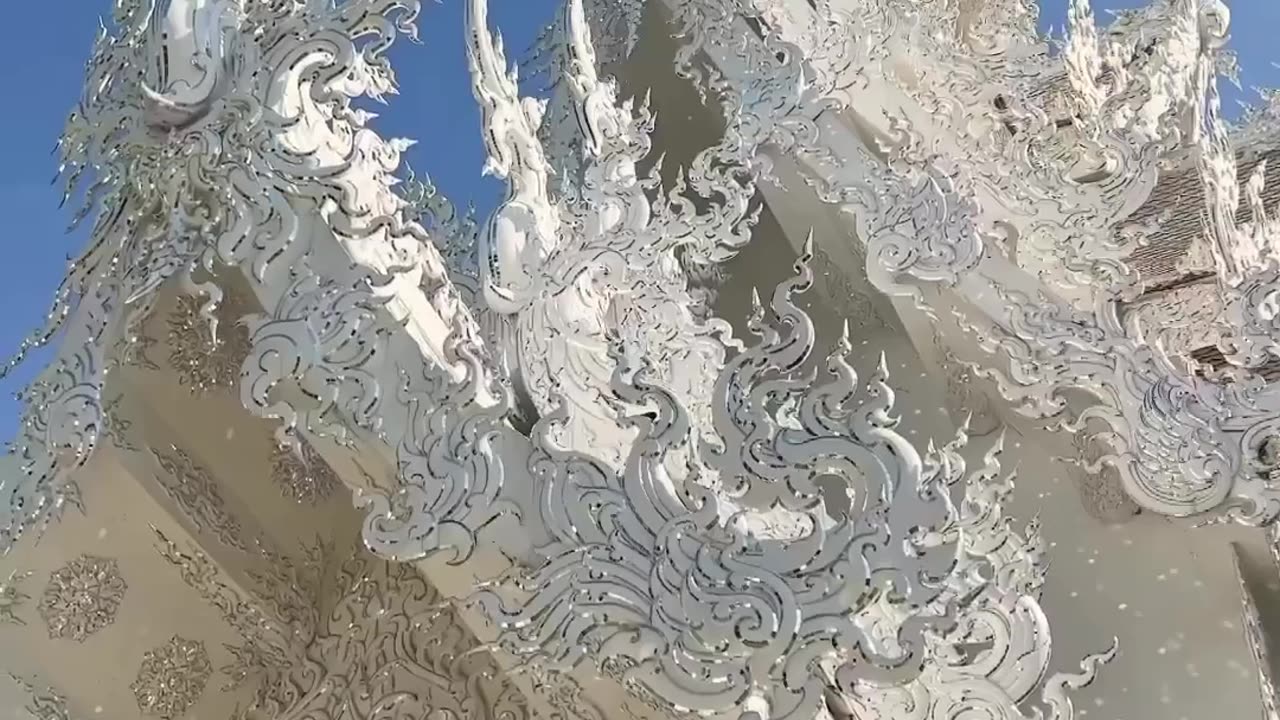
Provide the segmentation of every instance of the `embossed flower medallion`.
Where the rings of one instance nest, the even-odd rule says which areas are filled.
[[[127,587],[115,560],[88,555],[83,555],[50,574],[50,579],[43,593],[38,610],[47,627],[50,638],[69,638],[80,642],[114,622]]]
[[[130,686],[140,710],[144,715],[159,717],[168,720],[181,717],[196,703],[203,692],[212,673],[212,664],[203,643],[174,635],[166,644],[147,652],[144,656],[135,681]]]
[[[15,570],[9,574],[7,578],[0,583],[0,624],[12,624],[23,625],[27,624],[17,614],[18,610],[29,600],[30,596],[22,592],[19,587],[24,580],[32,575],[31,571],[20,573]]]
[[[337,489],[340,481],[329,466],[310,445],[304,441],[300,445],[300,451],[284,446],[277,446],[272,457],[272,477],[283,495],[287,498],[303,504],[316,505],[329,499]]]

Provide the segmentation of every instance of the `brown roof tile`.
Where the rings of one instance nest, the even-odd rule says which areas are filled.
[[[1204,192],[1199,173],[1194,166],[1164,174],[1145,203],[1130,217],[1133,222],[1151,221],[1167,211],[1168,215],[1147,246],[1136,249],[1128,259],[1149,283],[1162,283],[1174,279],[1180,274],[1176,266],[1189,250],[1194,239],[1203,234]],[[1242,153],[1238,158],[1238,179],[1243,185],[1261,160],[1268,159],[1263,197],[1266,205],[1271,206],[1280,201],[1280,147],[1267,152],[1250,157]],[[1242,202],[1235,220],[1242,223],[1252,221],[1252,208]]]

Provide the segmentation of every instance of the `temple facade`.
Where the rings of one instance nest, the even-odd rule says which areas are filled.
[[[405,141],[380,137],[366,108],[396,87],[385,48],[431,14],[413,1],[118,0],[60,147],[69,193],[86,189],[93,242],[70,267],[47,320],[14,357],[56,343],[57,355],[26,393],[22,429],[0,469],[0,671],[0,706],[34,718],[687,718],[1277,718],[1270,618],[1280,612],[1276,289],[1280,287],[1276,107],[1259,107],[1234,126],[1221,119],[1215,78],[1231,72],[1225,7],[1202,0],[1164,0],[1101,29],[1079,0],[1062,49],[1035,34],[1035,3],[1007,0],[916,3],[864,0],[566,0],[527,65],[551,89],[536,98],[519,84],[482,0],[465,0],[468,61],[488,162],[507,193],[486,218],[461,213],[432,184],[399,176]]]

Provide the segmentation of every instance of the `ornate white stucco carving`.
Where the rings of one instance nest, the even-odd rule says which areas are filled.
[[[505,630],[500,642],[508,651],[547,663],[595,662],[603,672],[611,666],[639,693],[680,711],[714,713],[745,705],[771,717],[810,717],[834,693],[866,716],[890,718],[923,693],[942,716],[987,706],[1013,711],[1008,699],[1034,692],[1044,671],[1027,664],[1004,666],[1007,643],[1025,643],[1017,654],[1048,652],[1034,599],[1040,552],[999,521],[999,467],[995,450],[975,473],[967,473],[956,452],[965,438],[922,458],[892,430],[892,398],[883,364],[864,386],[845,360],[847,337],[829,357],[827,379],[791,374],[812,348],[814,329],[790,297],[813,280],[802,264],[799,277],[779,287],[768,310],[759,305],[752,326],[761,343],[730,360],[717,385],[713,429],[723,449],[700,447],[683,408],[668,391],[646,380],[644,360],[617,346],[614,391],[648,412],[631,417],[640,434],[620,472],[588,456],[557,448],[543,436],[531,459],[552,542],[545,565],[515,576],[512,594],[502,585],[482,591],[474,601]],[[776,534],[720,501],[721,492],[752,507],[783,507],[802,520],[792,533]],[[846,482],[859,499],[846,515],[831,516],[813,480],[831,474]],[[1092,664],[1080,678],[1056,677],[1046,698],[1054,714],[1069,712],[1054,694],[1093,676]],[[996,639],[994,655],[968,656],[957,647],[976,638]],[[970,563],[987,568],[1009,584],[994,588],[961,568]],[[667,452],[690,447],[682,476],[668,473]],[[949,684],[991,683],[989,698],[950,690]],[[966,504],[958,515],[948,499],[951,484],[967,485]],[[912,580],[940,573],[955,585],[925,585]],[[1007,593],[1010,602],[977,603],[975,595]],[[716,470],[721,486],[705,490],[700,474]],[[365,527],[368,542],[386,530],[387,522]],[[789,405],[798,408],[789,421],[774,414]],[[551,415],[535,426],[535,437],[558,418]],[[910,538],[896,548],[890,537]]]
[[[1251,115],[1248,128],[1232,132],[1219,116],[1215,76],[1235,67],[1225,50],[1227,8],[1212,0],[1167,0],[1123,17],[1106,32],[1097,31],[1087,1],[1073,1],[1068,41],[1058,57],[1049,56],[1027,22],[1017,21],[999,44],[982,41],[962,3],[907,4],[872,0],[815,2],[788,15],[769,14],[776,1],[707,0],[686,5],[716,6],[764,25],[760,52],[744,50],[720,63],[728,85],[786,87],[795,56],[813,70],[812,101],[795,107],[789,117],[829,116],[820,133],[785,146],[819,196],[844,210],[867,249],[867,276],[884,292],[909,297],[929,313],[963,312],[970,335],[993,355],[986,373],[1021,411],[1040,416],[1064,416],[1063,427],[1077,431],[1089,419],[1101,421],[1106,463],[1116,468],[1129,496],[1145,508],[1176,517],[1212,511],[1252,523],[1269,522],[1280,510],[1276,488],[1264,482],[1259,446],[1277,431],[1280,391],[1258,377],[1262,363],[1275,360],[1276,231],[1264,197],[1263,163],[1241,184],[1236,175],[1237,138],[1256,144],[1276,140],[1261,130],[1267,110]],[[1156,328],[1122,309],[1152,289],[1142,271],[1175,218],[1145,210],[1145,202],[1160,203],[1159,182],[1181,168],[1197,173],[1209,222],[1203,237],[1222,310],[1211,314],[1165,298]],[[1179,359],[1177,342],[1215,340],[1234,372],[1205,375]],[[1092,395],[1094,405],[1074,418],[1061,396],[1068,389]],[[1195,328],[1161,346],[1160,330],[1169,325]],[[699,25],[703,34],[733,36],[731,22]],[[875,98],[866,106],[898,108],[884,117],[862,112],[860,98]],[[1034,17],[1032,4],[1017,2],[1016,18]],[[832,33],[848,40],[832,45]]]
[[[398,203],[383,181],[388,161],[393,168],[402,143],[385,143],[364,127],[369,115],[350,106],[353,96],[382,96],[394,86],[384,49],[396,32],[411,29],[417,3],[385,0],[338,5],[311,2],[284,5],[233,0],[121,0],[114,5],[113,23],[98,39],[89,65],[86,94],[68,121],[60,149],[68,196],[82,188],[89,200],[75,221],[93,220],[90,248],[73,261],[44,327],[26,339],[10,366],[59,334],[64,348],[23,394],[27,408],[15,448],[24,461],[24,476],[4,479],[0,546],[9,547],[23,531],[46,522],[63,504],[70,473],[82,466],[103,433],[102,384],[107,371],[122,360],[139,320],[146,315],[162,282],[181,277],[197,290],[213,338],[220,337],[214,312],[223,294],[206,273],[227,264],[242,269],[251,282],[277,278],[312,241],[311,222],[323,213],[327,229],[367,264],[421,264],[416,241],[395,240],[403,231],[382,221]]]
[[[266,673],[254,704],[277,716],[329,711],[342,702],[376,716],[397,686],[383,666],[456,684],[458,676],[440,671],[413,623],[441,611],[408,561],[474,562],[500,555],[512,561],[508,573],[454,593],[498,634],[497,647],[545,673],[590,672],[612,678],[663,711],[715,717],[810,718],[839,710],[862,718],[1017,716],[1038,700],[1055,720],[1073,717],[1064,691],[1090,681],[1110,652],[1087,658],[1080,673],[1047,675],[1051,635],[1036,598],[1044,564],[1036,527],[1017,533],[1000,516],[1011,478],[1002,475],[998,444],[974,470],[958,454],[967,436],[922,453],[899,434],[885,361],[861,378],[850,364],[852,338],[845,332],[819,371],[811,362],[817,332],[793,296],[812,285],[812,243],[805,244],[794,275],[753,307],[751,347],[737,346],[689,288],[689,274],[707,272],[749,241],[758,211],[756,183],[774,173],[764,148],[834,162],[834,154],[812,150],[824,134],[814,109],[832,110],[844,65],[833,65],[855,44],[845,25],[813,22],[809,57],[761,25],[764,14],[729,0],[695,0],[677,8],[678,68],[723,110],[726,132],[668,187],[635,169],[649,150],[650,115],[600,77],[581,0],[567,1],[557,34],[560,103],[545,106],[522,96],[487,25],[485,0],[467,0],[469,60],[492,172],[508,185],[505,200],[483,223],[463,222],[423,185],[423,207],[409,208],[388,189],[404,143],[385,142],[368,130],[350,98],[385,94],[393,85],[381,51],[417,14],[414,0],[361,0],[274,4],[173,0],[157,31],[144,6],[122,0],[116,30],[105,34],[90,72],[96,82],[65,143],[73,178],[95,164],[103,207],[91,250],[74,268],[52,324],[67,326],[67,345],[36,388],[23,436],[32,474],[12,488],[5,544],[43,519],[102,432],[101,384],[117,344],[170,277],[201,299],[211,338],[219,337],[217,265],[234,265],[254,285],[264,311],[243,318],[250,349],[240,369],[240,400],[257,417],[277,420],[280,444],[296,449],[315,436],[395,459],[394,489],[362,488],[363,542],[391,564],[337,573],[343,593],[327,616],[311,607],[274,622],[211,576],[198,558],[174,560],[247,639],[230,674]],[[901,145],[864,179],[878,214],[866,214],[869,276],[884,289],[910,289],[904,278],[954,283],[987,260],[976,202],[958,197],[965,184],[927,160],[904,122]],[[166,489],[198,528],[213,531],[230,550],[246,547],[190,458],[153,451],[166,472]],[[504,685],[465,698],[496,716],[521,710]],[[177,714],[198,683],[188,678],[181,696],[149,701],[148,712]],[[552,109],[573,120],[546,146],[539,125]],[[274,602],[283,605],[316,578],[300,570]],[[417,716],[445,700],[426,692],[402,702]],[[861,189],[837,178],[823,188],[841,203]],[[323,657],[349,649],[365,661],[331,668]],[[531,400],[536,418],[520,417],[521,394]],[[973,22],[971,36],[990,42],[990,28]],[[576,167],[553,188],[550,169]],[[455,240],[476,254],[435,248]],[[163,694],[139,678],[148,699]],[[750,72],[726,75],[731,60]],[[761,43],[742,41],[754,26]]]
[[[608,356],[606,334],[622,331],[639,332],[665,382],[702,413],[715,373],[723,361],[724,347],[714,336],[728,337],[728,325],[705,317],[683,271],[680,256],[723,259],[727,249],[742,243],[752,220],[750,200],[754,187],[734,177],[732,171],[753,153],[728,145],[709,148],[694,162],[700,172],[656,201],[649,195],[659,188],[659,168],[639,176],[637,166],[649,152],[653,119],[645,104],[618,103],[616,83],[599,75],[583,8],[568,3],[549,36],[557,44],[543,49],[558,80],[553,97],[545,108],[519,94],[499,44],[494,43],[486,25],[484,3],[468,2],[469,50],[474,92],[483,112],[490,159],[485,169],[507,181],[507,198],[481,227],[459,220],[453,207],[428,185],[414,186],[410,196],[450,264],[454,283],[471,290],[472,306],[503,370],[539,413],[550,412],[553,384],[567,410],[566,422],[555,430],[567,447],[604,453],[611,463],[621,461],[620,446],[626,436],[607,397],[613,363]],[[554,157],[544,146],[539,129],[545,111],[559,113],[545,120],[554,127],[577,128]],[[551,191],[552,162],[561,176],[557,195]],[[709,210],[691,213],[693,200],[709,200]],[[479,255],[464,252],[475,245]]]

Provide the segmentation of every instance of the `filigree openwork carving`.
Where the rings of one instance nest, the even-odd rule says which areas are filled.
[[[130,686],[142,715],[158,717],[164,720],[175,720],[182,717],[196,704],[203,693],[213,672],[212,664],[203,642],[187,639],[175,634],[166,644],[146,652],[142,660],[135,680]]]
[[[119,572],[116,560],[83,554],[52,573],[41,597],[38,610],[46,625],[49,637],[53,639],[66,638],[82,642],[92,635],[114,623],[128,586]]]
[[[24,625],[27,623],[17,614],[31,597],[22,591],[21,584],[34,573],[30,571],[22,572],[13,569],[4,581],[0,581],[0,624],[7,624]]]

